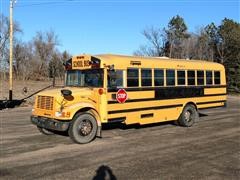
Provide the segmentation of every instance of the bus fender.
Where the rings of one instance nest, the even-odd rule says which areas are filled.
[[[97,122],[98,127],[97,132],[97,136],[100,137],[101,137],[101,122],[100,117],[94,106],[90,103],[86,102],[80,102],[82,103],[77,103],[73,105],[68,107],[69,110],[70,108],[73,113],[72,117],[70,118],[73,119],[73,118],[77,113],[82,112],[87,112],[94,116]]]

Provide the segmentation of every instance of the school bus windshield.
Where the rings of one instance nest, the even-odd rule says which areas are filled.
[[[66,86],[71,86],[88,87],[103,87],[103,69],[90,69],[86,70],[69,70],[65,73],[67,73],[66,82]]]

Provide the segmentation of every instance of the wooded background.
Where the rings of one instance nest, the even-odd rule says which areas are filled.
[[[178,15],[172,17],[167,26],[163,28],[153,27],[146,28],[142,33],[147,41],[145,45],[140,45],[139,49],[134,52],[134,55],[141,56],[166,56],[171,58],[188,59],[197,59],[211,61],[220,63],[224,65],[226,69],[228,91],[240,93],[240,23],[226,18],[222,20],[220,25],[216,25],[215,23],[211,23],[203,27],[198,28],[195,32],[189,32],[187,25],[182,17]],[[60,52],[59,47],[60,43],[58,37],[55,32],[51,31],[42,32],[40,31],[28,42],[23,42],[20,38],[23,31],[18,23],[14,21],[14,39],[13,62],[14,78],[17,80],[44,80],[53,77],[54,73],[57,78],[64,79],[64,69],[62,63],[72,56],[66,51]],[[9,54],[9,19],[3,15],[0,16],[4,17],[0,19],[0,74],[1,80],[5,80],[8,78]]]

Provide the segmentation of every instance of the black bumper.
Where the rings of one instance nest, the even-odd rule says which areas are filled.
[[[35,125],[39,127],[45,128],[46,129],[60,131],[64,131],[68,130],[70,122],[62,121],[60,121],[53,119],[43,117],[31,116],[31,122]]]

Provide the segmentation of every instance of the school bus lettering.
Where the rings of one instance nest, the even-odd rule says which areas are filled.
[[[40,92],[36,96],[34,107],[32,111],[31,122],[43,133],[48,134],[58,131],[67,131],[71,139],[77,143],[88,143],[96,137],[101,136],[101,130],[102,124],[116,122],[127,124],[146,124],[167,121],[177,121],[179,125],[186,127],[191,127],[199,117],[198,110],[216,107],[224,107],[226,104],[226,89],[225,70],[223,65],[207,61],[172,59],[164,57],[158,58],[138,57],[115,55],[84,55],[74,56],[65,63],[66,76],[64,88],[57,88]]]
[[[86,60],[84,62],[84,67],[86,67],[90,66],[90,61]]]
[[[74,69],[75,68],[80,67],[78,68],[83,67],[83,65],[82,61],[74,61],[73,64]]]
[[[73,66],[74,68],[78,68],[89,67],[90,65],[90,61],[88,60],[81,61],[83,60],[79,61],[75,61],[73,62]]]

